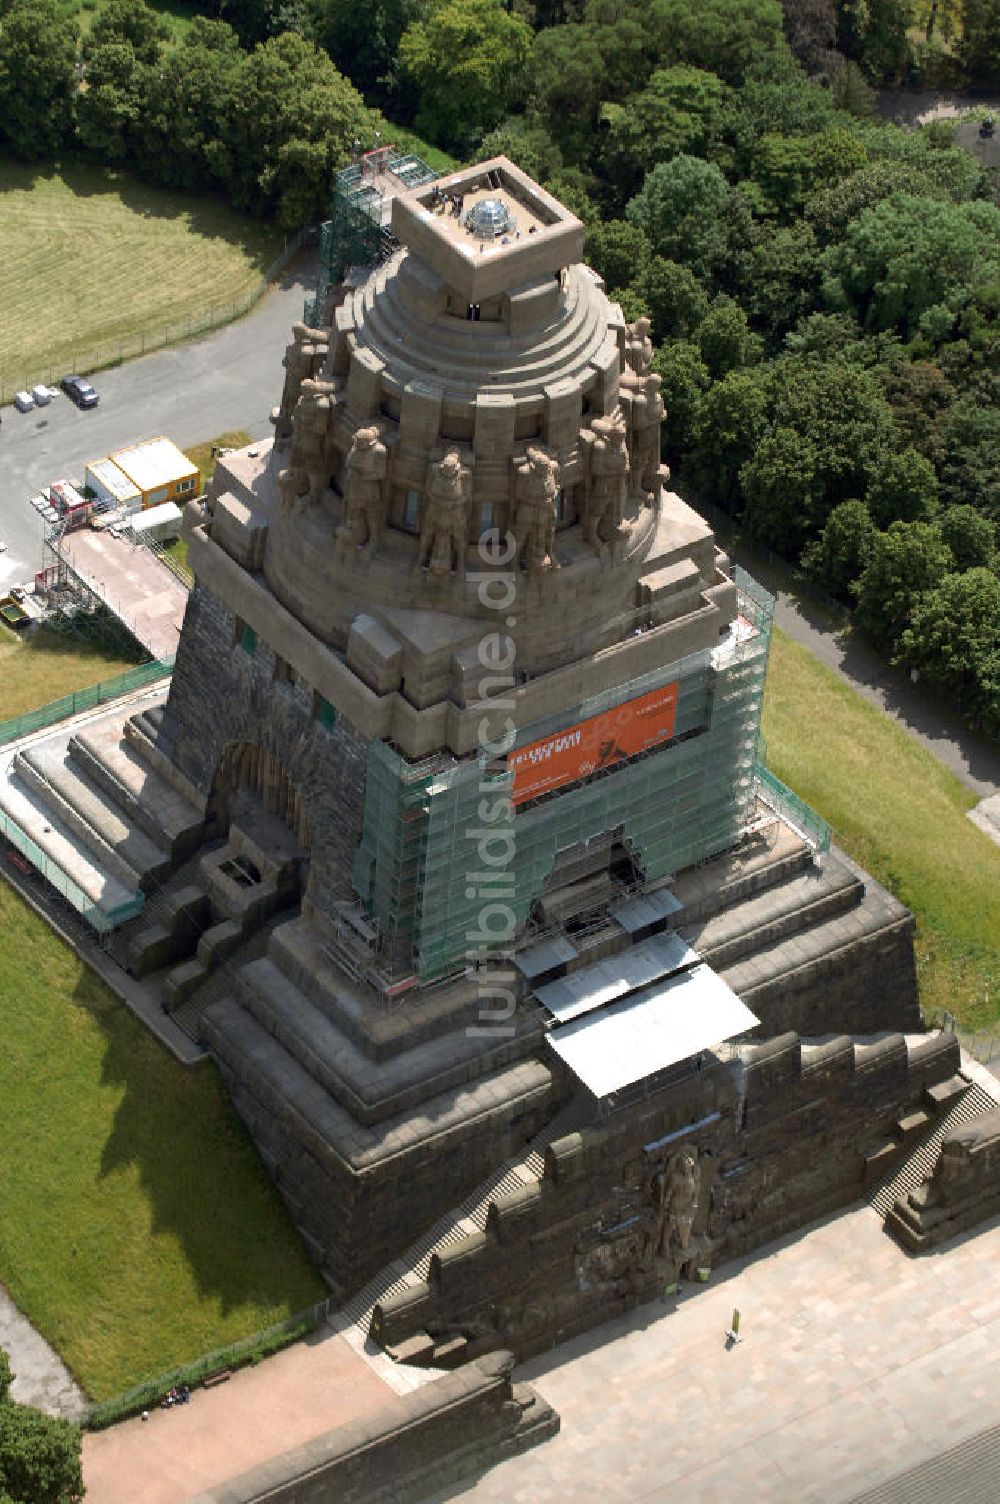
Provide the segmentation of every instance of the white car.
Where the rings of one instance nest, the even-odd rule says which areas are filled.
[[[52,393],[49,387],[43,384],[39,384],[32,388],[31,396],[34,402],[38,406],[43,406],[48,404],[52,398]]]
[[[13,399],[14,406],[22,413],[31,410],[34,405],[34,400],[32,394],[26,390],[20,390],[15,395]]]

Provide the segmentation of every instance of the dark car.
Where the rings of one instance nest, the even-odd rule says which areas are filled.
[[[63,391],[81,408],[89,408],[97,405],[99,400],[98,394],[91,384],[84,378],[77,375],[68,375],[62,379],[60,384]]]

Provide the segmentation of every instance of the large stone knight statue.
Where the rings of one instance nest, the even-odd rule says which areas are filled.
[[[660,462],[660,433],[665,407],[659,390],[662,378],[656,373],[646,374],[639,386],[632,392],[629,405],[630,494],[634,497],[648,500],[656,495]]]
[[[341,549],[360,548],[370,555],[377,549],[382,536],[385,514],[385,483],[388,465],[387,449],[380,441],[378,427],[360,427],[355,433],[345,461],[343,475],[344,518],[337,534]]]
[[[530,446],[522,463],[515,464],[515,499],[514,528],[519,566],[532,573],[548,567],[556,570],[560,567],[555,555],[555,533],[559,487],[559,469],[557,461],[540,446]]]
[[[471,471],[462,461],[457,449],[449,449],[440,461],[429,463],[421,519],[419,549],[420,567],[428,567],[431,575],[441,575],[462,570],[466,545],[468,502]]]
[[[289,470],[294,478],[283,490],[283,494],[296,495],[303,506],[319,500],[328,486],[330,471],[330,428],[335,387],[333,383],[316,381],[310,378],[303,381],[292,418],[293,436]],[[299,477],[305,477],[307,484],[304,489]]]
[[[329,351],[327,331],[310,327],[301,322],[292,325],[293,340],[286,348],[283,364],[286,373],[280,406],[272,416],[275,426],[275,445],[280,448],[287,447],[292,438],[293,428],[293,414],[299,399],[303,382],[318,376]]]
[[[626,443],[626,430],[624,422],[619,415],[594,419],[591,428],[584,523],[584,540],[600,551],[605,544],[615,545],[627,531],[623,521],[623,509],[629,473],[629,459]]]
[[[645,317],[639,317],[633,324],[627,325],[625,334],[623,381],[625,385],[638,385],[650,372],[653,353],[653,348],[650,336],[651,320]]]

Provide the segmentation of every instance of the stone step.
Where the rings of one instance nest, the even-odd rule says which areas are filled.
[[[11,769],[0,776],[0,808],[35,844],[56,870],[79,888],[90,902],[109,914],[135,900],[136,888],[128,886],[110,872],[67,824],[54,814],[50,806]]]
[[[756,895],[781,885],[812,866],[813,856],[810,846],[792,833],[782,830],[774,850],[762,852],[753,862],[742,857],[735,875],[731,875],[733,864],[729,855],[725,854],[684,870],[678,876],[674,885],[674,892],[683,905],[685,926],[690,928]]]
[[[203,826],[203,814],[142,759],[123,738],[120,724],[99,722],[82,730],[70,740],[70,755],[86,773],[151,839],[162,842],[174,860],[198,844]]]
[[[984,1112],[994,1110],[997,1104],[977,1082],[969,1083],[960,1077],[963,1084],[961,1095],[950,1097],[950,1103],[911,1146],[902,1162],[870,1193],[869,1204],[884,1218],[924,1180],[933,1173],[944,1137],[951,1128],[972,1120]]]
[[[764,892],[751,895],[699,923],[690,924],[682,913],[678,931],[716,971],[727,969],[744,957],[851,909],[864,898],[864,885],[852,871],[834,858],[829,858],[821,869],[814,866],[794,872],[783,882],[768,888]]]
[[[831,986],[830,978],[838,973],[847,978],[856,969],[866,954],[872,957],[882,938],[888,944],[894,931],[913,924],[909,917],[883,902],[884,895],[880,891],[865,893],[862,903],[758,950],[719,972],[727,983],[761,1018],[769,1031],[796,1026],[787,1013],[786,990],[790,989],[792,998],[797,990],[809,987],[811,979]],[[778,1019],[768,1005],[773,998],[782,1011]]]
[[[121,868],[115,874],[128,886],[159,881],[170,867],[166,848],[131,821],[70,757],[67,742],[38,743],[23,750],[17,758],[18,770],[27,782],[37,780],[51,789],[64,815],[98,857],[108,857]]]
[[[196,953],[197,958],[208,972],[213,970],[236,951],[243,942],[243,933],[241,925],[232,920],[224,920],[211,926],[202,933],[198,941]]]
[[[191,959],[172,969],[167,975],[164,981],[164,1003],[167,1011],[171,1012],[205,981],[209,974],[209,970],[199,959]]]

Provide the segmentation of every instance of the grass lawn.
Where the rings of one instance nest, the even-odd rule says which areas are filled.
[[[922,1003],[925,1013],[948,1008],[965,1027],[980,1028],[1000,1017],[1000,849],[965,818],[977,798],[926,749],[781,631],[774,632],[763,725],[772,770],[831,823],[838,843],[914,912],[918,922],[917,949]]]
[[[220,321],[249,294],[284,242],[281,232],[237,215],[209,197],[158,190],[120,174],[69,162],[62,167],[16,163],[0,157],[0,395],[6,402],[16,388],[42,380],[56,381],[71,368],[89,370],[141,351],[144,340],[161,342],[165,328],[177,339],[205,324],[212,314]]]
[[[0,882],[0,1089],[4,1130],[0,1144],[0,1277],[15,1301],[60,1353],[91,1398],[105,1398],[293,1314],[325,1296],[325,1288],[310,1264],[212,1065],[182,1069],[4,882]]]
[[[136,659],[125,660],[55,633],[41,626],[31,637],[23,637],[0,624],[0,722],[52,702],[76,691],[117,676],[135,667]]]

